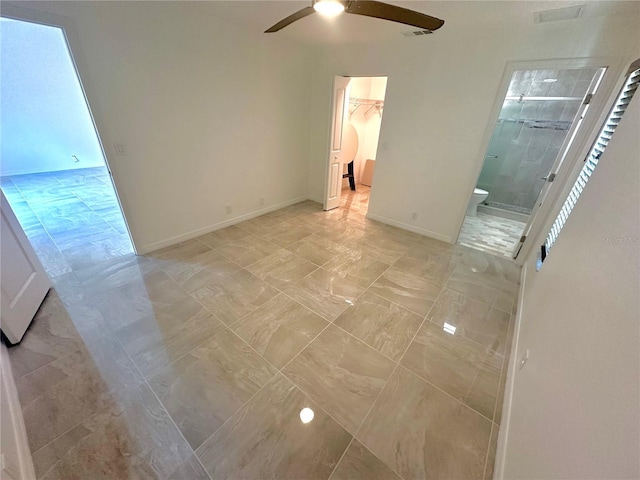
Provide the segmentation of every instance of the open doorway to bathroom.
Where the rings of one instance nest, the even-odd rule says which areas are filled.
[[[76,69],[62,28],[2,17],[0,21],[2,67],[1,71],[2,99],[0,110],[2,129],[0,134],[1,150],[0,178],[2,191],[50,277],[56,284],[56,279],[115,257],[133,253],[131,241]]]
[[[355,216],[364,217],[368,210],[369,200],[372,188],[379,137],[382,121],[387,81],[387,76],[373,76],[371,77],[349,77],[348,94],[342,128],[342,176],[340,202],[338,214],[344,217]]]
[[[515,258],[525,239],[523,233],[536,213],[547,190],[556,177],[586,113],[591,99],[600,84],[605,68],[561,68],[555,69],[516,70],[512,73],[507,91],[484,158],[484,163],[469,204],[458,240],[459,244],[508,258]]]

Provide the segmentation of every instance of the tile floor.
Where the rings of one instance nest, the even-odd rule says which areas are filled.
[[[50,277],[58,277],[70,273],[74,270],[126,254],[134,253],[106,167],[91,168],[1,177],[1,187],[22,227],[35,248],[44,267]]]
[[[319,204],[307,201],[145,256],[126,255],[91,264],[70,265],[72,272],[59,276],[21,344],[9,349],[38,479],[330,479],[491,479],[520,270],[513,262],[464,247],[449,245],[365,219],[359,195],[346,195],[341,209],[323,213]],[[312,408],[314,419],[305,425],[299,417],[302,408]]]
[[[465,246],[504,257],[511,258],[526,225],[525,223],[484,213],[478,212],[476,217],[472,217],[466,216],[462,228],[458,241],[459,244]]]

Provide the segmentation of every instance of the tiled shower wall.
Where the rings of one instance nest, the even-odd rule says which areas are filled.
[[[490,193],[486,203],[492,206],[522,213],[530,213],[545,182],[542,178],[548,174],[560,149],[583,98],[597,69],[569,69],[565,70],[549,70],[515,71],[506,96],[573,97],[577,100],[555,100],[533,101],[505,100],[485,157],[485,162],[477,185]],[[544,83],[543,79],[558,79],[553,83]]]

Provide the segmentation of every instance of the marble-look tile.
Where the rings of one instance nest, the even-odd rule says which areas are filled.
[[[482,346],[459,335],[447,333],[441,326],[430,323],[422,326],[400,363],[413,372],[452,396],[462,401],[487,418],[492,420],[497,394],[502,364],[502,357],[486,350]]]
[[[125,255],[101,263],[75,271],[77,278],[81,281],[88,292],[102,291],[109,288],[117,287],[136,282],[142,282],[146,274],[155,270],[158,268],[152,261],[144,257],[132,255]]]
[[[72,352],[82,347],[83,342],[75,326],[65,311],[55,293],[50,291],[47,295],[26,332],[20,344],[9,348],[9,352],[13,373],[16,379]]]
[[[383,387],[394,367],[394,363],[370,347],[335,326],[331,325],[283,369],[283,373],[350,432],[354,434]]]
[[[289,245],[287,249],[297,255],[319,266],[323,265],[336,256],[347,251],[347,247],[315,235],[313,235],[302,240]]]
[[[279,374],[199,448],[196,452],[212,479],[264,479],[269,478],[323,480],[328,478],[352,438],[344,429],[286,379]],[[306,424],[302,423],[299,415],[302,408],[311,408],[314,412],[314,419]]]
[[[210,246],[206,245],[198,240],[196,239],[184,242],[147,254],[146,256],[154,260],[157,265],[161,268],[170,267],[178,263],[187,263],[192,258],[211,250]]]
[[[223,329],[222,323],[196,301],[189,297],[182,303],[168,311],[145,317],[115,332],[125,349],[145,377],[147,377],[190,351]]]
[[[406,309],[370,292],[365,292],[358,300],[336,319],[334,323],[393,360],[399,361],[423,321],[422,317]]]
[[[318,231],[314,234],[320,237],[345,246],[356,244],[370,233],[367,229],[363,229],[361,225],[343,221],[344,222],[337,223]]]
[[[520,275],[521,267],[515,263],[515,261],[509,258],[505,258],[468,248],[464,250],[464,254],[460,260],[460,263],[473,269],[478,272],[495,277],[513,283],[518,283]]]
[[[405,243],[400,242],[389,236],[376,232],[375,232],[370,235],[366,236],[353,247],[358,250],[373,256],[379,260],[388,264],[392,264],[397,261],[407,252],[408,248]]]
[[[518,289],[516,284],[479,272],[474,272],[470,266],[458,265],[447,281],[446,286],[461,293],[463,293],[471,297],[493,305],[495,301],[499,300],[501,294],[515,295]]]
[[[364,423],[357,437],[365,446],[386,464],[406,479],[482,479],[492,423],[404,369],[400,367],[392,376]]]
[[[487,304],[445,287],[430,311],[427,318],[433,323],[443,327],[446,323],[456,328],[456,333],[477,342],[495,352],[503,353],[505,348],[510,315]]]
[[[196,239],[213,248],[217,248],[230,242],[238,241],[250,235],[250,233],[244,229],[234,225],[229,227],[212,232],[199,237]]]
[[[360,287],[350,278],[344,278],[320,268],[298,282],[289,286],[285,291],[288,295],[320,315],[328,321],[332,321],[336,318],[363,293],[364,289]]]
[[[314,231],[303,228],[295,224],[286,222],[282,222],[267,229],[261,232],[259,235],[272,243],[284,248],[291,244],[299,241],[312,235]]]
[[[238,271],[242,268],[217,251],[213,250],[209,250],[184,261],[178,261],[166,264],[162,267],[164,271],[188,292],[193,292],[212,283]]]
[[[479,212],[475,217],[466,216],[463,223],[458,242],[462,245],[487,252],[494,255],[500,255],[508,259],[512,258],[515,249],[526,226],[525,223]]]
[[[422,258],[418,258],[406,255],[399,259],[394,265],[395,268],[428,280],[441,285],[445,283],[450,274],[454,271],[456,265],[448,255],[442,256],[438,254],[433,254],[428,256],[423,256]]]
[[[270,229],[278,226],[282,221],[272,216],[266,215],[262,215],[243,222],[236,225],[236,227],[243,229],[252,234],[259,234],[269,230]]]
[[[142,385],[133,390],[124,398],[108,406],[33,454],[37,477],[43,480],[68,480],[155,479],[165,479],[185,468],[185,463],[192,462],[193,452],[148,386]]]
[[[350,250],[332,259],[323,266],[324,269],[342,278],[348,279],[360,287],[365,289],[378,278],[389,268],[389,264],[380,261],[372,255],[358,251]]]
[[[230,326],[233,330],[265,358],[279,369],[287,363],[297,354],[319,333],[327,326],[328,322],[284,294],[280,294]]]
[[[90,243],[86,245],[65,250],[61,252],[64,257],[74,271],[97,264],[116,257],[133,254],[133,247],[128,234],[122,234],[118,235],[114,235],[104,240]]]
[[[196,449],[212,434],[238,409],[275,375],[277,371],[229,330],[225,329],[214,337],[164,369],[150,379],[149,383],[192,447]]]
[[[384,298],[400,305],[423,317],[427,314],[433,303],[442,289],[441,285],[404,271],[391,266],[368,290]]]
[[[282,290],[287,286],[302,279],[315,270],[317,266],[294,254],[288,251],[283,249],[262,259],[246,268],[248,271],[277,288]]]
[[[116,340],[112,337],[107,336],[91,342],[85,346],[19,379],[16,384],[20,399],[25,426],[31,450],[35,451],[106,406],[124,393],[142,383],[142,378]]]
[[[207,286],[193,292],[194,297],[217,316],[221,320],[229,325],[251,312],[264,303],[278,294],[278,290],[245,270],[239,271]]]
[[[399,476],[394,472],[360,443],[355,438],[333,473],[329,480],[401,480]]]
[[[218,248],[217,251],[241,266],[245,267],[274,253],[278,251],[280,247],[266,240],[256,236],[250,235],[239,240],[227,243]]]
[[[98,224],[84,225],[72,229],[64,230],[58,233],[50,233],[50,234],[56,245],[61,251],[77,247],[81,247],[90,243],[104,241],[111,237],[119,235],[120,234],[104,221]]]
[[[194,454],[185,462],[181,465],[169,476],[167,480],[211,480],[209,476],[195,454]]]

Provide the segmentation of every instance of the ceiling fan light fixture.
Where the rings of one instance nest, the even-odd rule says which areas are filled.
[[[324,16],[330,17],[338,15],[344,11],[345,7],[341,1],[337,0],[316,0],[313,5],[314,10]]]

